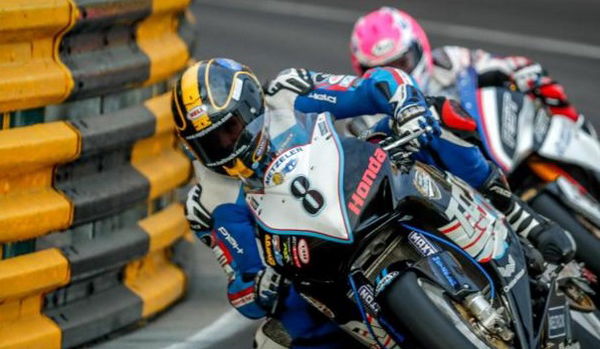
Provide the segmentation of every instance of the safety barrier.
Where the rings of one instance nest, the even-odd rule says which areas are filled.
[[[0,348],[66,348],[81,345],[154,315],[175,302],[185,291],[186,275],[172,260],[172,245],[189,232],[176,189],[187,182],[191,173],[190,161],[177,145],[168,93],[172,78],[188,61],[195,36],[192,16],[186,9],[190,0],[13,0],[0,3],[0,144]]]

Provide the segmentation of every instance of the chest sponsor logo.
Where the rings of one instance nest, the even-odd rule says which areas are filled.
[[[372,186],[380,171],[387,156],[386,152],[380,148],[377,148],[374,153],[369,159],[369,163],[367,169],[364,171],[360,181],[354,192],[351,196],[350,200],[347,205],[348,209],[353,213],[358,216],[364,207],[365,202],[364,202],[371,190]]]

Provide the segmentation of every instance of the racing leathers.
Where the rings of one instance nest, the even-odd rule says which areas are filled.
[[[192,228],[200,238],[212,248],[228,276],[228,297],[231,304],[244,315],[251,318],[270,316],[280,319],[292,339],[292,348],[349,348],[353,345],[351,341],[338,333],[339,329],[300,298],[296,291],[268,266],[274,264],[265,260],[264,245],[256,240],[255,223],[245,203],[245,195],[242,183],[238,180],[216,174],[195,163],[196,172],[200,184],[190,192],[186,206],[187,216]],[[282,72],[267,88],[266,107],[271,110],[295,110],[307,113],[317,113],[328,112],[337,118],[348,118],[361,115],[380,114],[390,115],[391,120],[382,123],[381,130],[394,128],[399,132],[412,132],[421,127],[428,127],[431,131],[419,137],[417,145],[423,148],[415,155],[421,160],[435,165],[453,173],[475,187],[481,187],[493,172],[493,166],[485,160],[478,148],[462,141],[447,133],[437,134],[435,122],[425,98],[415,87],[409,76],[395,69],[387,68],[376,68],[366,72],[362,77],[330,75],[297,69]],[[269,128],[271,143],[285,150],[288,140],[277,137],[282,131],[292,129],[296,126],[283,120],[272,120]]]

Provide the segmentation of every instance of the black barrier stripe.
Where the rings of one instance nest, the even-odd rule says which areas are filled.
[[[119,329],[135,323],[142,318],[143,302],[141,298],[136,295],[124,285],[120,283],[120,272],[116,271],[107,275],[103,275],[104,281],[100,278],[95,279],[86,284],[81,283],[79,292],[73,291],[78,285],[71,285],[46,297],[46,304],[51,303],[53,298],[59,298],[61,292],[71,291],[75,296],[79,294],[80,299],[66,300],[68,303],[53,307],[48,307],[44,310],[44,314],[51,318],[62,330],[62,348],[70,348],[83,344],[113,332]],[[85,294],[88,289],[94,289],[94,294]]]
[[[74,205],[73,226],[113,215],[137,203],[146,201],[150,191],[150,184],[147,178],[130,164],[131,150],[134,143],[139,140],[153,135],[156,127],[156,117],[145,106],[141,105],[102,115],[93,115],[70,122],[80,133],[82,150],[79,160],[58,167],[55,174],[55,187],[63,191]]]
[[[75,83],[69,100],[101,95],[109,92],[115,92],[125,89],[133,84],[145,82],[150,77],[150,59],[140,48],[136,41],[136,31],[138,22],[150,16],[152,12],[152,0],[76,0],[79,9],[80,15],[74,27],[63,37],[59,50],[61,60],[70,70]]]
[[[70,264],[71,280],[72,283],[92,276],[99,273],[105,273],[106,270],[124,267],[128,263],[144,256],[149,252],[150,240],[148,234],[136,224],[135,226],[129,227],[115,231],[105,232],[101,232],[100,236],[93,239],[78,241],[62,249]]]
[[[156,127],[156,118],[148,109],[143,106],[136,106],[117,111],[109,114],[97,115],[71,121],[71,124],[77,128],[81,134],[82,142],[81,157],[88,156],[126,146],[130,146],[136,141],[153,135]]]
[[[129,163],[119,163],[110,159],[110,154],[105,154],[88,158],[84,158],[60,167],[56,173],[55,187],[63,191],[74,205],[73,226],[79,225],[116,214],[137,203],[147,200],[150,190],[150,184],[146,177],[140,173]],[[115,152],[118,156],[128,158],[131,151],[128,147],[127,149]]]

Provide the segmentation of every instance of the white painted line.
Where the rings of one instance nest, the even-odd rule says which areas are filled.
[[[600,59],[600,46],[577,42],[561,40],[538,36],[500,31],[470,26],[427,20],[420,20],[425,29],[428,33],[456,39],[466,39],[479,41],[511,47],[521,48],[538,51],[591,59]],[[364,13],[357,11],[311,4],[304,4],[295,2],[272,0],[253,1],[243,0],[197,0],[196,4],[206,4],[219,7],[253,11],[341,23],[352,23]]]
[[[223,314],[210,325],[203,328],[180,342],[175,343],[163,349],[186,349],[199,348],[198,344],[215,344],[226,339],[234,337],[237,333],[250,326],[255,322],[254,320],[246,319],[234,309],[231,309]]]

